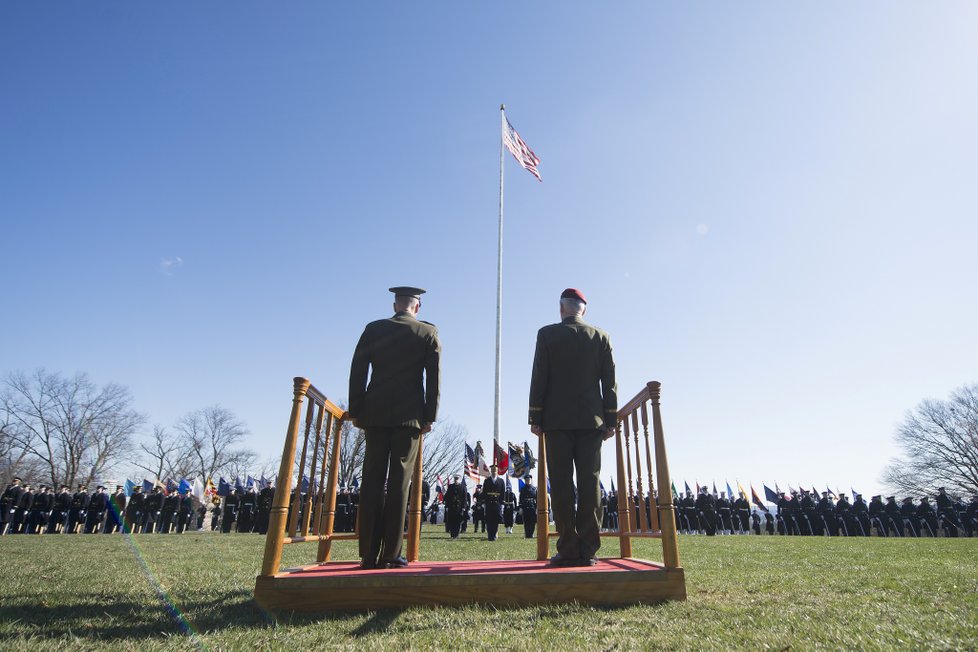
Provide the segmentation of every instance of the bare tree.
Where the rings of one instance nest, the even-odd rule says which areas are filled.
[[[192,451],[181,436],[170,436],[165,427],[154,425],[152,436],[147,440],[140,442],[138,447],[142,454],[134,463],[136,467],[145,471],[152,477],[162,480],[166,478],[180,479],[194,476],[196,469],[195,458]]]
[[[144,417],[131,408],[132,399],[127,388],[112,383],[99,389],[83,372],[69,378],[39,369],[29,376],[21,372],[13,372],[5,379],[0,404],[8,422],[4,429],[15,445],[21,449],[27,458],[34,458],[44,467],[47,478],[53,485],[91,482],[112,470],[132,448],[132,437],[144,421]]]
[[[465,427],[450,421],[435,423],[432,431],[424,436],[422,453],[424,477],[431,485],[439,474],[445,479],[451,474],[459,470],[464,452],[464,443],[468,433]],[[349,486],[355,477],[361,476],[365,451],[365,436],[363,430],[354,427],[349,421],[342,424],[340,454],[340,483]]]
[[[464,444],[469,432],[465,427],[450,421],[436,423],[431,432],[425,435],[423,443],[423,465],[424,477],[433,487],[436,478],[440,476],[446,482],[453,473],[460,472],[464,453]]]
[[[948,490],[964,493],[978,493],[978,383],[957,388],[946,401],[926,399],[906,415],[895,436],[896,442],[903,448],[904,458],[893,459],[885,471],[882,479],[895,490],[905,494],[933,493],[938,486],[946,486]]]
[[[29,455],[26,449],[18,443],[12,432],[9,415],[0,413],[0,486],[6,487],[14,477],[19,477],[31,484],[39,483],[44,478],[43,467],[38,459]]]
[[[257,457],[253,450],[236,447],[248,433],[244,424],[228,409],[215,405],[189,413],[178,421],[175,428],[180,434],[180,443],[193,461],[193,474],[199,474],[204,483],[209,478],[215,479],[221,473],[231,474],[249,468]]]

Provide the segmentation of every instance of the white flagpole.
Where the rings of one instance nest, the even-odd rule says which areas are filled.
[[[499,195],[498,244],[497,271],[496,339],[495,356],[495,391],[494,414],[494,445],[499,443],[500,416],[501,368],[502,289],[502,269],[504,182],[504,150],[503,135],[505,131],[505,105],[501,104],[500,109],[501,113]],[[495,446],[492,452],[495,456]]]

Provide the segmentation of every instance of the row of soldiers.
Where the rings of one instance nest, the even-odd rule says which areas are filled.
[[[113,494],[108,494],[104,486],[98,485],[92,493],[81,483],[73,493],[64,484],[55,492],[47,485],[39,485],[36,489],[15,477],[0,496],[0,534],[112,533],[117,532],[147,533],[152,532],[167,533],[173,531],[180,533],[188,529],[200,529],[206,508],[195,501],[192,495],[172,493],[166,496],[159,486],[150,493],[144,494],[141,487],[136,487],[129,497],[120,485]]]

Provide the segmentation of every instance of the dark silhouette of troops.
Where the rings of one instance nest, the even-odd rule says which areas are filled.
[[[484,517],[485,513],[484,495],[482,493],[482,487],[480,483],[475,488],[472,498],[472,515],[473,529],[475,533],[479,533],[481,523],[481,531],[485,533],[485,521]]]
[[[607,519],[607,529],[610,531],[619,531],[618,498],[617,490],[613,489],[608,493],[608,500],[606,513]]]
[[[761,535],[761,522],[760,515],[756,509],[749,513],[750,515],[751,528],[755,535]]]
[[[961,521],[959,517],[959,511],[955,507],[951,498],[947,495],[945,487],[938,487],[938,494],[935,499],[936,507],[936,515],[945,532],[945,536],[952,537],[957,537],[959,528],[961,528]]]
[[[236,489],[225,498],[221,518],[221,529],[222,533],[230,533],[238,516],[238,510],[241,497],[241,491]],[[289,517],[287,523],[291,523],[291,515],[294,508],[295,494],[290,492]]]
[[[750,504],[744,495],[740,495],[732,502],[732,512],[736,530],[741,533],[747,533],[749,530],[749,523],[752,523]],[[759,514],[756,522],[758,533],[759,535]]]
[[[215,496],[212,500],[210,529],[213,531],[217,531],[220,527],[220,519],[221,515],[220,502],[221,502],[219,498]]]
[[[821,535],[821,522],[816,513],[816,504],[812,495],[807,490],[803,490],[798,505],[800,509],[800,519],[799,523],[802,535]]]
[[[108,508],[109,495],[105,492],[105,486],[97,485],[95,493],[91,494],[86,512],[84,531],[85,534],[99,533],[103,525],[106,511]]]
[[[6,534],[13,531],[15,522],[17,509],[20,502],[20,498],[24,491],[21,478],[15,476],[6,487],[0,499],[0,535]]]
[[[30,513],[33,503],[35,495],[33,488],[30,484],[24,484],[14,516],[12,530],[15,533],[21,534],[27,531]]]
[[[257,493],[252,485],[241,495],[237,527],[237,532],[251,532],[254,527],[255,514],[257,510]]]
[[[719,496],[716,500],[716,507],[720,528],[723,534],[731,534],[733,530],[733,526],[731,518],[731,505],[724,492],[720,492]]]
[[[351,517],[352,511],[352,497],[347,486],[342,484],[336,498],[336,510],[334,518],[334,531],[339,532],[349,532],[353,531],[353,525]]]
[[[883,519],[886,531],[892,531],[894,535],[901,537],[905,534],[904,529],[903,516],[894,496],[889,496],[883,508]]]
[[[259,491],[257,502],[257,506],[255,531],[261,534],[266,534],[269,526],[270,513],[273,505],[275,491],[274,486],[269,485]],[[339,530],[342,531],[350,531],[348,530]]]
[[[520,489],[519,498],[519,507],[522,517],[525,538],[533,538],[537,521],[538,495],[537,487],[532,484],[532,475],[527,474],[524,479],[524,486]]]
[[[679,504],[680,506],[678,512],[680,528],[687,534],[697,533],[701,529],[698,522],[696,511],[695,498],[692,492],[686,492],[680,499]]]
[[[27,530],[28,534],[40,534],[45,532],[54,503],[54,495],[47,485],[41,485],[39,493],[36,494],[32,502],[29,514]]]
[[[911,537],[919,537],[919,524],[916,518],[916,508],[911,497],[907,497],[903,499],[899,509],[900,516],[905,536],[908,531]]]
[[[503,525],[507,534],[512,534],[515,522],[517,503],[517,498],[510,485],[507,482],[505,491],[502,498],[503,506]]]
[[[205,520],[207,513],[208,509],[206,504],[201,503],[196,509],[196,529],[203,532]]]
[[[615,434],[618,407],[614,360],[610,339],[607,333],[584,322],[587,300],[578,289],[569,288],[560,294],[560,322],[538,330],[530,386],[528,420],[534,435],[545,434],[547,463],[550,470],[551,502],[558,535],[556,555],[550,561],[556,566],[593,565],[601,543],[600,475],[602,442]],[[576,471],[577,505],[574,501],[575,486],[573,480]]]
[[[175,524],[175,518],[180,502],[180,497],[178,493],[174,491],[164,497],[163,503],[157,528],[157,533],[167,534],[171,532]]]
[[[713,495],[709,493],[706,487],[702,487],[700,493],[695,502],[698,518],[702,529],[707,536],[715,536],[717,532],[717,522],[716,499]]]
[[[142,531],[145,533],[152,533],[156,530],[161,514],[165,497],[162,492],[162,488],[156,485],[145,499],[144,505],[145,509],[143,515]]]
[[[176,533],[181,534],[185,532],[188,528],[192,526],[194,514],[194,502],[193,495],[188,492],[178,497],[176,521]]]
[[[445,491],[444,499],[445,513],[445,524],[449,534],[452,539],[457,539],[461,529],[463,513],[467,508],[466,502],[467,500],[466,493],[460,481],[460,476],[455,474]]]
[[[963,512],[962,525],[965,530],[967,536],[971,537],[978,533],[978,495],[972,497]]]
[[[47,533],[54,534],[60,533],[64,531],[67,525],[68,515],[70,509],[72,497],[68,486],[62,485],[59,489],[58,493],[54,495],[54,505],[48,522]]]
[[[502,499],[505,492],[504,480],[496,475],[497,467],[493,464],[490,468],[491,475],[483,481],[482,492],[484,511],[485,526],[488,542],[497,540],[498,528],[502,519]]]
[[[872,528],[875,528],[878,536],[887,537],[889,528],[886,520],[885,507],[879,494],[871,497],[870,502],[867,507],[867,512]]]
[[[90,496],[86,485],[80,483],[72,497],[71,506],[69,510],[68,523],[66,533],[75,534],[80,526],[84,527]]]
[[[467,487],[464,483],[462,486],[464,495],[461,526],[460,531],[463,533],[467,532],[467,528],[471,517],[473,503],[472,496],[467,489]]]
[[[827,491],[822,493],[822,496],[817,505],[818,514],[820,525],[820,531],[826,533],[830,536],[838,536],[839,532],[838,522],[836,516],[835,504],[829,496]]]
[[[142,517],[145,507],[146,496],[142,491],[142,486],[135,486],[126,506],[125,517],[125,532],[136,533],[140,531],[142,523]]]
[[[437,500],[433,500],[429,506],[427,512],[428,520],[431,525],[437,525],[440,508],[439,504]]]
[[[372,322],[366,326],[355,349],[350,372],[349,413],[354,425],[364,430],[366,445],[360,494],[359,550],[362,568],[403,567],[409,562],[401,555],[403,526],[408,500],[407,490],[419,451],[420,434],[429,432],[437,416],[439,389],[440,344],[436,326],[416,319],[424,289],[402,286],[389,289],[395,296],[393,317]]]
[[[869,514],[869,507],[862,496],[862,494],[854,494],[852,509],[854,520],[858,527],[855,533],[861,536],[870,536],[872,529],[872,521]]]
[[[852,505],[848,501],[846,494],[840,492],[838,500],[835,506],[835,516],[839,530],[843,536],[855,536],[859,535],[859,526],[856,520]]]
[[[107,535],[123,529],[124,516],[127,505],[127,498],[122,486],[117,486],[115,491],[110,497],[108,503],[108,511],[104,531]]]
[[[776,523],[774,515],[769,511],[765,511],[764,515],[765,523],[765,530],[767,534],[773,536],[776,532]]]
[[[937,513],[933,505],[931,505],[927,496],[925,496],[920,499],[919,505],[916,507],[914,515],[919,526],[919,530],[921,534],[926,533],[933,538],[937,536],[939,526]]]

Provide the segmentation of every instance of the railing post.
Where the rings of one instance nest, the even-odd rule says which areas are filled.
[[[310,399],[307,410],[303,443],[296,485],[293,498],[293,512],[290,519],[289,526],[289,537],[295,537],[299,523],[299,517],[304,501],[302,497],[302,480],[305,475],[305,465],[308,441],[313,419],[314,401]],[[307,486],[307,492],[311,489]]]
[[[315,420],[315,438],[309,474],[309,488],[304,503],[302,514],[301,532],[304,537],[309,533],[309,528],[314,504],[317,502],[317,495],[321,490],[320,483],[316,481],[316,473],[319,449],[325,413],[325,404],[319,404]]]
[[[419,558],[419,547],[421,524],[422,505],[420,504],[422,499],[423,457],[423,445],[424,435],[419,432],[418,451],[412,481],[408,524],[407,553],[406,557],[409,562],[416,562]]]
[[[647,467],[649,490],[649,503],[650,529],[653,531],[661,531],[660,522],[657,506],[657,500],[654,499],[655,493],[655,486],[653,482],[653,463],[650,446],[649,423],[647,404],[644,400],[641,405],[641,419],[643,428]]]
[[[631,530],[630,521],[630,506],[631,500],[626,488],[625,459],[622,442],[622,428],[619,421],[616,425],[615,440],[616,444],[616,458],[618,482],[619,489],[617,494],[618,510],[620,554],[622,558],[628,558],[632,556],[631,539],[627,534]]]
[[[542,561],[549,559],[549,497],[547,490],[546,435],[542,432],[539,436],[538,455],[538,475],[537,528],[537,560]]]
[[[334,419],[331,413],[328,422],[327,431],[332,430],[333,443],[327,485],[325,491],[323,504],[325,508],[324,523],[320,533],[320,540],[317,558],[318,562],[323,563],[329,560],[335,519],[336,496],[339,468],[339,459],[343,419]]]
[[[294,379],[294,398],[278,476],[276,482],[276,489],[271,512],[262,567],[261,576],[272,576],[278,571],[281,561],[292,476],[298,433],[302,402],[311,383],[308,379],[298,377]]]
[[[660,407],[660,396],[661,384],[657,381],[651,381],[647,385],[652,406],[653,430],[657,476],[659,487],[659,506],[661,510],[661,526],[664,564],[668,568],[680,568],[675,515],[675,508],[673,503],[670,478],[666,453]]]

